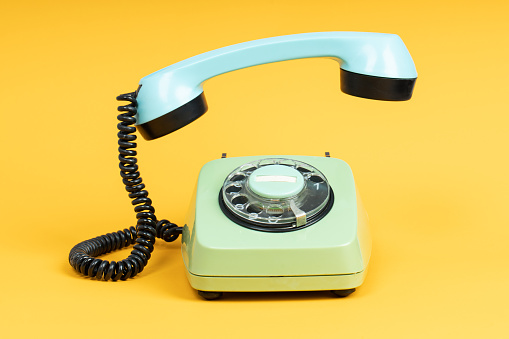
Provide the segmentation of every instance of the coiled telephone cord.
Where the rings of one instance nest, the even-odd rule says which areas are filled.
[[[136,121],[135,116],[137,112],[136,92],[118,95],[117,100],[130,102],[130,104],[118,107],[119,111],[124,113],[119,114],[117,118],[120,122],[117,126],[118,130],[119,159],[120,174],[129,196],[132,200],[136,214],[137,222],[136,228],[132,226],[126,229],[96,237],[79,243],[72,248],[69,255],[69,263],[77,271],[87,276],[98,279],[111,280],[124,280],[134,277],[143,270],[151,256],[153,250],[156,236],[168,242],[175,241],[182,232],[182,228],[164,219],[158,221],[155,215],[155,211],[138,171],[136,145],[135,141],[137,137],[133,134],[137,129],[133,126]],[[98,259],[97,256],[125,247],[134,244],[133,249],[128,257],[118,262]]]

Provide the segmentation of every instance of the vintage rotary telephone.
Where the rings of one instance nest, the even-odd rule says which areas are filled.
[[[136,276],[146,265],[153,250],[156,237],[173,242],[182,233],[182,253],[190,284],[206,299],[216,299],[225,291],[283,291],[332,290],[337,296],[346,296],[362,283],[365,276],[371,248],[366,215],[358,195],[350,167],[343,161],[329,157],[293,156],[258,156],[217,159],[206,164],[200,172],[187,222],[182,228],[166,220],[158,220],[137,168],[135,125],[146,140],[155,139],[180,129],[203,115],[207,109],[202,85],[207,79],[231,71],[262,64],[301,58],[324,57],[337,59],[341,68],[341,90],[348,94],[365,98],[394,101],[410,100],[417,75],[413,61],[403,42],[397,35],[376,33],[346,32],[323,32],[282,36],[241,43],[198,55],[169,66],[143,78],[136,92],[121,95],[116,99],[130,101],[129,105],[118,107],[123,113],[118,116],[120,173],[133,204],[137,219],[137,226],[81,242],[72,249],[69,256],[70,265],[84,275],[106,280],[124,280]],[[134,243],[134,248],[128,258],[118,262],[101,260],[95,257]]]

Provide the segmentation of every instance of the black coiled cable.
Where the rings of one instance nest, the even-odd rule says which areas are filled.
[[[155,238],[159,237],[168,242],[175,241],[182,232],[182,228],[164,219],[158,221],[155,215],[155,211],[139,172],[136,157],[137,153],[134,149],[138,145],[134,142],[137,137],[133,133],[137,130],[134,126],[137,109],[136,92],[119,95],[116,100],[130,102],[130,104],[117,107],[121,113],[117,117],[120,122],[117,126],[118,130],[119,158],[120,173],[129,196],[132,200],[136,214],[137,222],[136,228],[132,226],[126,229],[100,236],[81,242],[72,248],[69,255],[70,265],[77,271],[85,275],[98,279],[111,280],[124,280],[134,277],[144,269],[154,248]],[[96,257],[127,246],[135,244],[129,256],[125,259],[118,262],[102,260]]]

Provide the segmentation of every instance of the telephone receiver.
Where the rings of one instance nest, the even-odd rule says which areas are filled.
[[[274,37],[236,44],[204,53],[166,67],[141,79],[136,98],[138,106],[137,127],[142,136],[148,140],[155,139],[175,131],[194,121],[207,111],[207,105],[203,91],[203,83],[207,80],[221,74],[253,66],[288,60],[319,57],[332,58],[340,64],[341,90],[346,93],[358,97],[381,100],[394,101],[407,100],[411,98],[417,74],[413,61],[406,47],[398,35],[390,34],[354,32],[318,32]]]
[[[83,241],[72,248],[69,255],[69,263],[79,273],[93,278],[116,281],[131,278],[142,272],[151,257],[156,237],[171,243],[182,234],[182,254],[189,283],[204,299],[218,299],[223,292],[248,291],[296,291],[331,290],[338,297],[348,296],[364,281],[371,252],[368,219],[354,181],[352,171],[346,162],[333,158],[327,151],[324,157],[297,155],[254,156],[227,158],[226,154],[204,165],[200,172],[185,225],[180,227],[166,219],[157,218],[137,165],[135,125],[145,140],[155,139],[173,132],[196,120],[208,110],[202,84],[214,76],[240,69],[263,64],[295,59],[321,57],[332,58],[340,63],[341,90],[350,95],[377,100],[402,101],[411,98],[417,75],[411,56],[400,38],[392,34],[349,32],[322,32],[281,36],[242,43],[207,52],[176,63],[141,79],[137,92],[120,95],[116,99],[131,102],[119,107],[118,126],[120,174],[136,213],[136,226]],[[134,244],[130,256],[118,262],[99,259],[98,256]]]

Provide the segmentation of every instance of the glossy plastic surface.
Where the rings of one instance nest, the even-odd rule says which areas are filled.
[[[315,224],[300,230],[284,233],[271,233],[252,230],[236,224],[227,218],[219,208],[217,196],[222,186],[224,178],[230,174],[231,170],[247,162],[267,158],[267,156],[248,157],[220,159],[207,163],[201,170],[196,191],[191,206],[187,223],[184,227],[182,238],[182,254],[191,284],[195,289],[225,291],[241,290],[250,291],[277,290],[310,290],[343,289],[356,287],[361,284],[369,261],[371,245],[366,214],[356,191],[351,169],[344,161],[333,158],[301,156],[284,156],[287,158],[305,162],[320,169],[327,178],[336,195],[334,206],[326,216]],[[274,277],[285,277],[289,279],[274,279]]]
[[[257,65],[293,59],[320,57],[332,58],[338,61],[343,70],[371,76],[404,79],[415,79],[417,75],[413,61],[404,43],[396,34],[353,32],[320,32],[290,35],[250,41],[218,49],[195,56],[169,66],[141,79],[140,83],[141,87],[138,94],[138,107],[137,124],[140,125],[157,118],[182,106],[200,95],[203,91],[203,81],[227,72]]]

